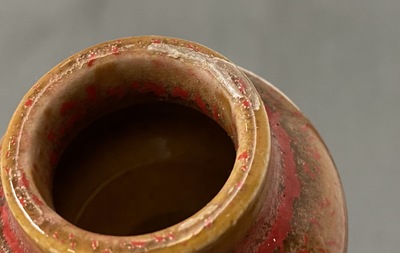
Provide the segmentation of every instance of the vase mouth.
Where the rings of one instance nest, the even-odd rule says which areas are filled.
[[[223,56],[203,46],[187,41],[165,37],[148,36],[121,39],[100,44],[75,54],[51,70],[37,82],[24,98],[15,113],[3,140],[1,154],[1,178],[8,206],[27,236],[43,250],[50,247],[60,251],[67,251],[126,250],[150,251],[170,247],[179,252],[186,248],[202,249],[212,247],[215,238],[237,238],[245,232],[232,229],[232,224],[241,224],[244,228],[250,226],[251,218],[258,211],[257,197],[266,184],[265,176],[269,159],[270,146],[268,118],[259,95],[252,84],[238,68]],[[86,231],[69,223],[54,211],[51,194],[52,172],[68,142],[89,122],[109,112],[146,100],[149,98],[181,104],[194,108],[213,119],[231,136],[236,148],[236,159],[230,175],[223,187],[211,201],[194,215],[175,225],[152,233],[132,236],[109,236]]]

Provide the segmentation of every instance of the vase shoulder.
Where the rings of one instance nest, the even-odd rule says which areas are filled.
[[[270,183],[266,195],[259,200],[265,204],[252,229],[247,239],[241,246],[241,250],[254,249],[250,252],[313,252],[317,249],[321,252],[347,252],[347,213],[344,195],[339,175],[331,156],[323,141],[315,128],[294,103],[275,87],[263,79],[251,72],[244,70],[258,91],[263,101],[268,115],[271,132],[271,160],[269,165]]]

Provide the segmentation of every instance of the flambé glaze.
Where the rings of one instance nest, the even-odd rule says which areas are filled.
[[[0,245],[3,252],[244,252],[284,253],[347,252],[347,221],[345,201],[339,177],[331,157],[321,138],[308,120],[292,102],[271,84],[247,70],[237,67],[223,56],[199,44],[178,39],[154,36],[146,36],[121,39],[100,44],[77,53],[56,66],[41,78],[25,96],[17,109],[1,142]]]

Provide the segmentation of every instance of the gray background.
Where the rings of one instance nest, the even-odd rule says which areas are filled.
[[[312,121],[320,132],[331,151],[339,169],[347,196],[350,225],[349,252],[399,252],[400,242],[399,194],[400,134],[399,128],[400,118],[400,0],[292,0],[236,1],[232,0],[172,1],[77,1],[10,1],[0,0],[0,132],[4,133],[8,121],[21,98],[32,84],[58,62],[72,54],[93,44],[116,38],[137,35],[154,34],[178,37],[202,43],[220,52],[238,64],[268,79],[290,97]]]

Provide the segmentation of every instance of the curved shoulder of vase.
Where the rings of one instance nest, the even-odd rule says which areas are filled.
[[[345,199],[339,175],[331,156],[321,137],[309,121],[294,103],[275,87],[260,77],[246,70],[242,69],[256,87],[264,103],[269,119],[271,131],[271,161],[269,166],[270,180],[267,197],[263,200],[265,204],[263,211],[257,221],[262,231],[254,234],[261,238],[252,238],[243,244],[244,247],[257,249],[258,252],[297,252],[307,253],[312,252],[337,252],[343,253],[347,251],[347,215]],[[257,246],[253,244],[259,242]]]

